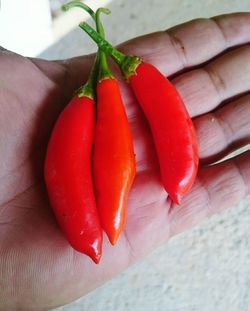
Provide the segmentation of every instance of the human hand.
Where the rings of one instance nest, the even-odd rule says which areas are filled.
[[[44,154],[51,129],[59,113],[70,98],[74,90],[87,79],[93,57],[87,56],[60,62],[52,62],[36,59],[29,59],[4,51],[0,51],[0,179],[0,310],[43,310],[67,303],[95,288],[153,250],[172,236],[187,229],[212,214],[236,204],[250,192],[250,161],[249,152],[214,166],[207,166],[240,145],[249,143],[250,119],[250,69],[250,35],[250,13],[229,15],[206,20],[197,20],[176,27],[166,32],[156,33],[132,40],[121,46],[124,52],[139,55],[156,66],[167,76],[174,76],[173,81],[181,95],[194,122],[198,137],[201,165],[197,179],[193,187],[180,206],[172,204],[161,184],[158,164],[150,131],[143,115],[129,87],[120,78],[121,88],[133,134],[137,165],[137,175],[129,197],[126,228],[113,248],[104,237],[103,255],[99,265],[95,265],[88,257],[73,250],[63,236],[56,222],[49,204],[43,180],[43,166]]]

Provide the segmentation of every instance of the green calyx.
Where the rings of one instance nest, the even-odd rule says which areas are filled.
[[[96,43],[100,49],[108,55],[110,55],[119,66],[126,80],[128,80],[130,76],[136,74],[136,69],[138,66],[142,61],[140,57],[136,56],[127,56],[116,49],[98,33],[88,24],[84,22],[83,22],[78,25],[96,42]]]
[[[138,66],[142,61],[140,57],[136,56],[126,56],[126,57],[122,63],[120,67],[124,77],[126,81],[128,81],[130,77],[136,74],[136,70]]]
[[[82,86],[78,89],[76,90],[75,95],[77,95],[79,97],[89,97],[89,98],[94,100],[93,87],[92,88],[91,84],[87,83],[86,84]]]
[[[76,90],[75,95],[79,96],[77,97],[81,97],[85,96],[95,100],[96,93],[95,95],[96,84],[99,72],[99,62],[100,62],[99,58],[99,54],[97,54],[95,59],[94,64],[92,67],[88,81],[82,86]]]

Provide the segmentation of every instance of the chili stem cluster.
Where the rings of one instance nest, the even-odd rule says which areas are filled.
[[[196,135],[192,121],[179,94],[171,82],[158,71],[155,67],[150,64],[143,62],[141,58],[137,56],[128,56],[123,54],[116,49],[107,41],[103,38],[87,23],[84,22],[79,25],[97,44],[104,52],[112,57],[119,66],[125,78],[129,83],[149,123],[157,152],[160,167],[163,186],[173,201],[178,204],[191,188],[194,182],[198,168],[198,147]]]

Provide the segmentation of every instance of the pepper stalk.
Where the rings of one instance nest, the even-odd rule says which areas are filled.
[[[121,52],[115,48],[97,32],[88,24],[85,22],[80,22],[79,27],[85,31],[96,43],[101,50],[112,57],[114,61],[118,64],[126,80],[128,81],[130,76],[134,75],[138,66],[142,61],[141,57],[136,56],[126,55]]]

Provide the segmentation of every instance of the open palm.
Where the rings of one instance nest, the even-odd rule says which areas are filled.
[[[43,168],[44,154],[51,129],[58,115],[72,95],[73,90],[86,80],[93,59],[92,55],[59,62],[52,62],[36,59],[27,59],[4,50],[0,50],[0,235],[0,310],[31,310],[46,309],[69,302],[86,293],[104,282],[164,242],[173,235],[185,230],[215,212],[234,205],[250,192],[250,161],[249,152],[222,163],[207,166],[238,146],[249,143],[250,137],[250,86],[250,35],[250,13],[229,15],[207,20],[196,20],[174,28],[166,32],[156,33],[132,40],[121,46],[124,52],[139,55],[156,66],[167,76],[174,76],[173,81],[180,93],[192,117],[197,131],[201,164],[197,179],[190,193],[185,197],[181,206],[173,205],[161,185],[159,169],[152,139],[148,125],[129,87],[119,78],[126,107],[133,134],[137,165],[137,175],[129,197],[126,227],[115,246],[110,246],[105,236],[104,240],[103,255],[100,265],[95,265],[88,257],[73,250],[62,235],[49,204],[43,180]]]

